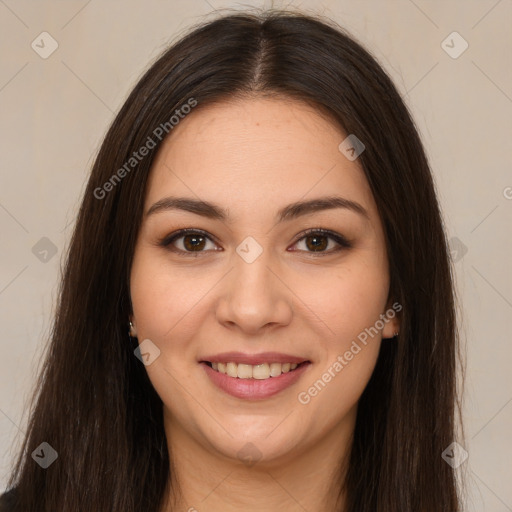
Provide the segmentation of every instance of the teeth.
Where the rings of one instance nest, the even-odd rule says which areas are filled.
[[[248,379],[253,377],[253,368],[251,365],[243,364],[228,363],[228,366],[232,364],[235,369],[235,377],[237,376],[242,379]],[[234,375],[229,375],[232,376]]]
[[[212,363],[212,368],[220,373],[224,373],[233,378],[265,380],[271,377],[277,377],[282,374],[296,369],[298,365],[297,363],[264,363],[256,365],[238,364],[233,362],[223,363],[216,363]]]
[[[270,368],[269,364],[265,363],[257,365],[256,365],[252,367],[252,377],[255,379],[268,379],[270,376]]]
[[[282,371],[282,367],[281,363],[271,363],[270,366],[270,375],[271,377],[275,377],[281,375]]]
[[[235,363],[231,362],[226,364],[226,373],[231,377],[237,377],[237,366]]]

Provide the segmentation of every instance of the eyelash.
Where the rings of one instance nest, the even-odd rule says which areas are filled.
[[[311,228],[300,234],[300,238],[295,241],[293,245],[297,245],[296,244],[309,236],[318,235],[332,239],[339,245],[337,248],[326,251],[321,251],[317,252],[313,251],[298,251],[308,253],[315,257],[330,255],[352,247],[352,245],[343,235],[321,228]],[[202,236],[214,242],[211,236],[204,230],[187,228],[186,229],[182,229],[165,237],[159,241],[159,245],[166,248],[171,251],[187,257],[189,256],[196,257],[201,254],[210,251],[184,251],[180,249],[171,248],[171,244],[180,238],[183,238],[184,236],[193,234]]]

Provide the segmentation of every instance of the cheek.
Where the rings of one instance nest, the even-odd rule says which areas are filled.
[[[378,357],[381,341],[381,332],[375,326],[385,308],[389,286],[386,268],[375,259],[371,265],[361,259],[353,261],[343,269],[331,276],[322,293],[317,290],[311,297],[315,297],[315,305],[311,308],[316,308],[321,318],[329,328],[328,335],[320,341],[323,351],[322,358],[315,373],[299,392],[298,401],[304,408],[304,414],[323,416],[323,428],[327,430],[348,414],[356,405],[372,374]]]
[[[337,354],[330,358],[327,364],[315,374],[297,396],[298,403],[305,418],[309,417],[322,418],[320,435],[324,434],[354,413],[354,419],[359,400],[373,372],[378,355],[378,348],[381,344],[376,341],[372,347],[361,347],[361,351],[353,355],[352,359],[348,361],[343,353]]]
[[[203,274],[200,278],[183,269],[173,269],[142,251],[140,255],[136,254],[132,268],[130,289],[134,316],[139,337],[154,339],[156,343],[163,343],[171,337],[178,342],[185,338],[181,335],[177,336],[177,332],[181,333],[193,319],[193,313],[200,310],[199,305],[202,297],[207,293],[211,286]]]
[[[385,266],[376,263],[369,265],[362,260],[353,259],[350,263],[331,272],[322,271],[315,277],[310,274],[305,275],[300,282],[295,280],[297,290],[304,302],[316,315],[321,323],[326,342],[325,347],[330,353],[335,346],[337,351],[344,351],[344,347],[366,329],[374,325],[385,309],[389,288],[389,282]]]
[[[374,273],[361,274],[354,272],[330,280],[330,287],[328,292],[316,295],[316,307],[323,322],[328,326],[327,335],[319,340],[321,357],[316,368],[297,396],[300,407],[304,407],[303,413],[310,416],[322,417],[322,429],[327,431],[350,413],[356,406],[373,372],[378,356],[381,343],[381,330],[374,328],[384,310],[387,297],[387,281],[380,275],[379,281]]]

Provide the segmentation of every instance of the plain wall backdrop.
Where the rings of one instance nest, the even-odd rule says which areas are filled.
[[[456,471],[467,476],[468,484],[466,511],[483,512],[512,511],[512,439],[512,343],[512,268],[512,178],[510,157],[512,106],[512,0],[336,0],[238,3],[219,0],[44,0],[0,0],[0,240],[0,312],[3,356],[0,360],[0,490],[3,490],[27,420],[26,407],[50,327],[60,275],[61,257],[69,240],[88,173],[106,129],[141,74],[169,43],[219,8],[290,7],[331,17],[365,45],[391,75],[408,105],[420,130],[432,167],[452,250],[460,313],[460,326],[467,367],[464,408],[467,459]]]

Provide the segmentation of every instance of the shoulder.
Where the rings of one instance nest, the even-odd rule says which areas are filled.
[[[15,507],[15,501],[17,494],[16,488],[14,488],[0,495],[0,512],[14,512],[15,510],[14,505]]]

